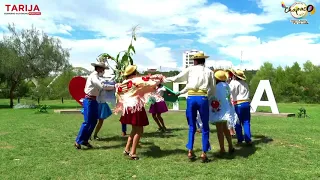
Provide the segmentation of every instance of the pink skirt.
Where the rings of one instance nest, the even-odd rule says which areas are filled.
[[[164,113],[168,111],[167,105],[166,105],[165,101],[159,101],[161,102],[157,102],[153,104],[150,106],[149,113],[155,114],[159,114]]]

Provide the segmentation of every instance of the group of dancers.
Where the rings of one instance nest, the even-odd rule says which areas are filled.
[[[196,131],[201,129],[202,139],[202,153],[200,157],[203,163],[210,161],[206,153],[211,149],[209,138],[209,122],[216,125],[221,155],[226,153],[224,146],[224,138],[226,138],[228,143],[228,153],[234,153],[235,149],[232,143],[232,136],[235,132],[239,144],[246,143],[251,146],[250,113],[249,90],[244,73],[240,70],[217,70],[213,71],[205,66],[205,62],[208,57],[202,53],[198,53],[193,56],[194,66],[190,66],[174,77],[165,77],[161,74],[141,76],[138,73],[136,65],[130,65],[126,67],[123,75],[125,79],[122,83],[107,82],[102,78],[104,70],[108,68],[104,63],[92,63],[96,70],[87,78],[86,85],[84,90],[86,95],[83,101],[83,111],[84,119],[74,145],[77,149],[81,149],[81,144],[92,149],[92,145],[88,142],[95,128],[94,138],[99,139],[98,134],[104,119],[108,118],[112,112],[106,101],[100,97],[110,97],[115,96],[116,101],[113,112],[116,114],[121,113],[120,121],[122,125],[123,134],[126,133],[126,125],[132,125],[131,133],[128,136],[127,143],[124,149],[123,154],[133,160],[138,160],[137,148],[145,126],[149,125],[147,114],[144,106],[149,102],[152,102],[149,111],[160,129],[157,130],[165,132],[167,130],[161,114],[169,111],[162,96],[165,89],[162,84],[169,82],[187,82],[186,87],[181,91],[176,93],[177,97],[181,94],[187,93],[187,100],[186,116],[189,127],[188,142],[186,146],[188,150],[188,157],[191,161],[196,159],[194,152],[194,138]],[[99,118],[98,126],[96,125]]]

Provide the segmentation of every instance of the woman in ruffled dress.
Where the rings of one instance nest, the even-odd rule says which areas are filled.
[[[233,78],[233,73],[231,72],[235,72],[231,69],[230,69],[225,72],[227,72],[226,76],[227,74],[227,82],[226,80],[227,84],[231,84],[230,83]],[[236,137],[235,127],[233,126],[229,126],[229,130],[232,137]],[[233,102],[232,98],[232,94],[231,97],[231,102]]]
[[[103,125],[104,120],[111,116],[112,114],[112,112],[107,102],[111,98],[107,97],[113,94],[114,94],[114,90],[110,90],[106,91],[107,90],[101,90],[99,94],[99,96],[97,96],[98,106],[98,122],[95,128],[94,135],[95,136],[93,136],[95,140],[100,140],[100,137],[98,137],[98,134]],[[111,83],[110,83],[107,81],[105,81],[104,84],[112,85],[116,85]]]
[[[232,139],[229,130],[228,126],[235,126],[235,125],[237,121],[237,117],[230,98],[230,89],[227,83],[226,82],[227,78],[226,76],[226,72],[222,70],[217,70],[214,75],[216,80],[216,94],[214,98],[209,102],[211,102],[210,113],[210,122],[216,125],[218,141],[219,141],[220,149],[220,154],[222,155],[226,152],[224,146],[224,136],[227,140],[228,144],[228,151],[231,155],[235,150],[232,143]]]
[[[121,83],[116,85],[116,92],[118,97],[118,101],[116,107],[114,111],[115,113],[122,112],[120,120],[122,124],[128,124],[132,125],[132,129],[127,141],[123,154],[129,156],[133,160],[138,160],[139,158],[137,155],[136,149],[139,143],[139,141],[143,133],[144,126],[150,125],[148,119],[144,106],[147,102],[148,98],[148,94],[155,91],[156,87],[162,82],[163,76],[159,75],[146,76],[142,77],[137,76],[137,65],[130,65],[125,68],[124,75],[126,79]]]
[[[152,94],[155,99],[155,102],[150,106],[149,113],[151,113],[154,120],[157,123],[158,127],[158,131],[162,131],[163,132],[167,131],[165,124],[161,115],[163,113],[168,112],[168,109],[166,104],[162,96],[163,96],[163,94],[166,90],[164,86],[161,84],[159,84],[155,93]]]

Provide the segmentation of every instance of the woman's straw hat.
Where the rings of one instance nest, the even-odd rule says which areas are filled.
[[[135,65],[130,65],[126,67],[123,75],[126,76],[130,75],[136,71],[137,70],[137,66]]]
[[[222,71],[221,70],[223,71],[223,69],[214,69],[213,71],[214,73],[218,71]]]
[[[216,71],[214,75],[217,80],[222,81],[226,81],[227,79],[226,72],[222,70],[217,70],[219,71]]]
[[[226,71],[227,75],[226,73],[227,78],[231,78],[234,74],[235,73],[233,69],[227,69]]]

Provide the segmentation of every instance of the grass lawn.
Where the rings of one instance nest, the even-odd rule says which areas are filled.
[[[163,115],[168,128],[173,130],[166,134],[156,133],[157,126],[150,117],[150,125],[145,128],[145,134],[141,142],[141,147],[137,150],[142,160],[136,161],[130,161],[122,155],[126,138],[120,137],[121,127],[118,121],[119,117],[114,115],[106,120],[99,136],[106,138],[102,141],[95,141],[91,143],[97,148],[90,150],[83,150],[77,151],[72,147],[82,121],[82,115],[66,115],[54,114],[52,109],[48,114],[37,114],[34,109],[0,109],[1,120],[0,133],[0,150],[1,154],[0,179],[116,179],[229,179],[320,179],[320,143],[319,139],[320,125],[319,105],[283,104],[279,104],[280,112],[295,112],[304,105],[310,118],[305,119],[289,118],[252,117],[253,147],[237,147],[235,155],[219,159],[214,156],[218,149],[218,144],[215,132],[215,127],[211,126],[210,140],[213,149],[208,155],[214,160],[207,164],[202,164],[199,160],[195,162],[189,162],[186,157],[187,153],[185,146],[187,139],[188,128],[184,113],[172,112]],[[67,101],[62,105],[60,101],[48,101],[41,103],[56,108],[68,108],[78,106],[72,101]],[[195,144],[196,154],[200,157],[201,149],[201,135],[197,134]],[[0,100],[0,104],[5,105],[10,101]],[[259,109],[263,112],[268,109]]]

